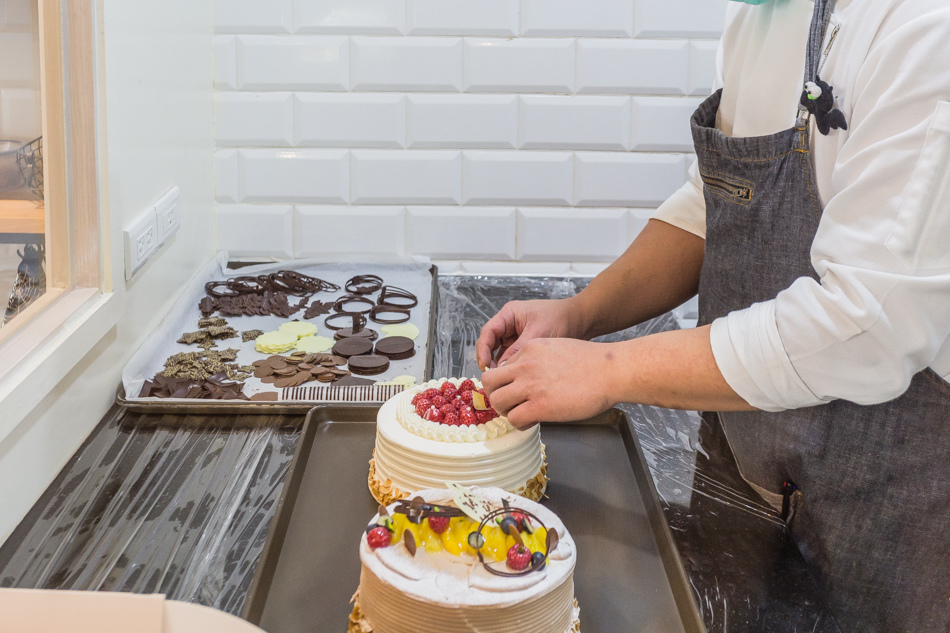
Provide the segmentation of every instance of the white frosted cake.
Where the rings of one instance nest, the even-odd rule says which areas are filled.
[[[360,539],[361,576],[347,633],[579,633],[579,608],[574,597],[573,576],[577,552],[572,538],[556,515],[540,505],[497,488],[473,488],[469,491],[427,490],[419,492],[412,500],[391,504],[383,516],[376,515]],[[457,509],[468,505],[464,514]]]
[[[407,390],[387,401],[378,412],[376,444],[370,464],[369,487],[376,500],[384,504],[406,497],[412,491],[445,487],[446,481],[468,486],[497,487],[538,501],[542,496],[547,484],[547,468],[538,425],[526,431],[519,431],[492,409],[479,381],[469,379],[441,378]]]

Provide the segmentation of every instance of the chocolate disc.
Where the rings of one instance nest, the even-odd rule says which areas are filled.
[[[340,340],[334,346],[332,350],[333,354],[345,358],[353,356],[371,353],[373,349],[373,345],[372,341],[362,338],[352,337]]]
[[[412,357],[415,353],[413,340],[409,338],[400,336],[386,337],[378,341],[375,348],[377,354],[381,354],[387,357],[391,360],[399,360]]]
[[[349,359],[348,367],[350,371],[355,374],[366,375],[373,375],[380,374],[388,370],[390,363],[389,359],[384,356],[372,354],[359,355],[353,356]]]
[[[352,328],[346,328],[335,331],[334,336],[335,340],[341,340],[345,338],[350,338],[354,337],[365,338],[372,341],[378,339],[378,333],[374,330],[366,328],[360,330],[354,333]]]

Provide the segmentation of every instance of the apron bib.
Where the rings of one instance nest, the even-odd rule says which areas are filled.
[[[778,413],[758,412],[720,413],[720,420],[744,477],[774,503],[787,481],[797,486],[789,528],[800,550],[818,580],[828,604],[844,632],[950,632],[950,386],[929,369],[914,376],[909,390],[896,400],[868,407],[843,401]],[[818,279],[809,255],[823,210],[812,168],[807,112],[792,129],[764,137],[728,138],[715,128],[721,90],[705,101],[691,117],[691,127],[704,188],[707,222],[705,254],[699,287],[699,325],[755,303],[770,300],[800,277]],[[817,0],[810,33],[805,81],[816,77],[828,9],[826,0]]]

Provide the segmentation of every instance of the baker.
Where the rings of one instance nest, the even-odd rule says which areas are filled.
[[[662,205],[628,250],[578,295],[565,300],[510,302],[484,326],[476,347],[483,378],[493,405],[516,426],[587,418],[621,401],[718,412],[743,476],[777,506],[783,491],[797,490],[788,525],[843,631],[947,631],[950,627],[950,293],[950,4],[945,0],[841,0],[832,8],[827,0],[762,0],[731,4],[718,58],[720,88],[695,111],[690,122],[698,160],[687,184]],[[615,343],[590,343],[593,337],[620,330],[670,310],[699,292],[699,327]]]

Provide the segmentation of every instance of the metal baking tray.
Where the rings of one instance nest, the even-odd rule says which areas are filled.
[[[116,391],[116,404],[126,407],[131,411],[149,413],[158,411],[171,414],[239,414],[243,413],[280,414],[305,413],[319,403],[315,401],[298,400],[280,401],[212,400],[197,400],[185,402],[179,399],[171,400],[145,401],[128,397],[121,382]],[[432,379],[438,294],[438,267],[431,264],[431,293],[428,334],[425,343],[425,360],[423,382]],[[364,402],[377,402],[381,404],[386,398],[382,397],[378,400],[360,399]],[[364,390],[366,387],[354,387],[353,390]],[[381,394],[390,395],[388,391],[380,390]]]
[[[674,633],[699,633],[704,631],[671,539],[656,529],[665,526],[657,498],[640,492],[652,484],[627,416],[616,408],[587,421],[541,425],[551,479],[544,504],[559,515],[573,535],[579,551],[574,588],[581,608],[583,633],[631,631]],[[244,618],[271,633],[291,633],[344,631],[351,608],[350,599],[359,584],[358,538],[378,507],[367,489],[368,462],[375,442],[376,405],[322,405],[309,412],[278,508],[242,612]]]

